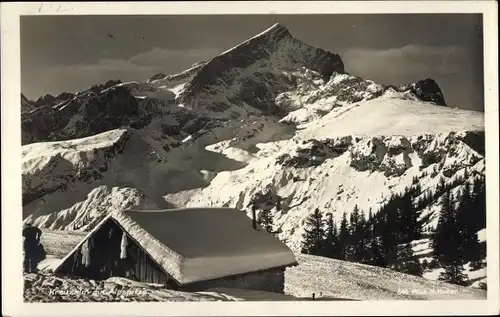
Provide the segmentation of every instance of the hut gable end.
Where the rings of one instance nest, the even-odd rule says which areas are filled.
[[[177,288],[181,285],[167,272],[163,268],[124,228],[111,217],[102,222],[88,235],[61,261],[60,265],[56,268],[55,273],[68,274],[78,276],[83,276],[97,280],[104,279],[114,276],[126,277],[140,282],[164,284],[172,288]],[[120,258],[122,237],[125,232],[127,244],[125,258]],[[82,249],[86,243],[88,247],[89,263],[84,262]]]
[[[101,221],[63,260],[55,272],[60,272],[98,276],[99,274],[83,269],[81,251],[84,243],[89,243],[93,252],[91,258],[106,278],[106,274],[129,274],[128,277],[144,282],[169,284],[176,288],[182,286],[209,284],[218,280],[235,280],[242,281],[250,276],[264,275],[268,272],[283,272],[285,267],[297,264],[294,255],[286,245],[262,229],[252,227],[252,221],[243,211],[227,208],[192,208],[181,209],[150,211],[127,210],[114,212]],[[128,242],[126,262],[120,260],[121,238],[124,232]],[[128,269],[127,273],[120,272],[120,267],[114,267],[106,261],[116,261]],[[109,239],[104,236],[115,229],[116,235]],[[260,277],[253,277],[257,281]]]

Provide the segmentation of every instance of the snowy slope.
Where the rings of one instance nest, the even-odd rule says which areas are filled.
[[[425,259],[428,263],[433,260],[432,255],[433,251],[430,238],[424,238],[422,239],[413,241],[412,244],[414,253],[417,257],[421,264]],[[487,283],[487,270],[486,266],[479,269],[472,269],[469,262],[464,265],[464,273],[468,278],[471,284],[471,287],[480,287],[480,283]],[[434,280],[438,280],[440,275],[445,270],[442,268],[428,268],[424,270],[423,277],[427,279]],[[481,242],[485,241],[485,229],[478,232],[479,240]],[[486,264],[486,260],[483,260],[483,264],[487,265]]]
[[[215,288],[193,293],[183,292],[166,289],[160,285],[141,283],[123,278],[114,277],[103,281],[98,281],[54,275],[48,272],[24,275],[25,284],[24,297],[27,302],[54,302],[69,301],[74,302],[157,301],[264,301],[311,300],[313,292],[317,300],[379,300],[460,299],[486,299],[486,292],[481,290],[456,286],[403,274],[386,269],[312,256],[299,255],[299,266],[287,269],[285,276],[285,295],[268,292],[237,289]]]
[[[409,85],[401,85],[397,87],[378,84],[373,81],[344,73],[334,72],[328,81],[323,80],[319,73],[307,70],[293,73],[297,76],[297,86],[295,90],[281,93],[277,96],[275,101],[279,108],[290,112],[280,121],[300,125],[320,118],[326,115],[330,119],[340,116],[348,111],[353,107],[357,107],[359,102],[367,101],[382,97],[384,104],[389,99],[416,101],[423,101],[435,108],[435,106],[446,106],[441,90],[435,81],[428,78]]]
[[[23,196],[24,201],[29,202],[34,198],[47,192],[55,191],[64,185],[68,177],[75,175],[81,178],[86,177],[85,173],[89,170],[102,170],[106,169],[104,159],[107,156],[113,155],[113,152],[120,151],[121,144],[125,138],[125,130],[114,130],[102,134],[92,138],[85,138],[74,141],[47,143],[36,143],[22,147]]]
[[[305,297],[310,298],[314,292],[317,298],[328,297],[361,300],[374,300],[433,299],[437,300],[456,299],[486,299],[486,291],[439,282],[397,272],[388,269],[308,255],[299,255],[298,259],[299,263],[298,267],[288,268],[285,274],[285,293],[301,298]]]
[[[407,136],[440,133],[467,131],[480,131],[484,129],[484,118],[482,113],[446,107],[437,107],[433,104],[384,96],[373,100],[358,103],[345,110],[343,106],[336,111],[332,111],[322,118],[304,126],[304,129],[297,134],[304,139],[317,137],[330,138],[348,135],[377,136],[403,135]]]
[[[151,186],[158,182],[163,183],[161,171],[166,169],[152,148],[132,131],[122,130],[113,130],[96,136],[69,141],[30,144],[23,147],[23,211],[26,219],[33,219],[38,226],[56,229],[84,230],[95,224],[103,217],[115,209],[139,207],[150,208],[168,206]]]
[[[45,273],[39,274],[24,274],[24,283],[25,287],[23,296],[26,302],[169,302],[198,301],[241,301],[242,299],[232,296],[214,292],[194,293],[183,292],[166,289],[161,285],[140,283],[123,278],[114,277],[103,281],[88,280],[79,278],[63,277]]]
[[[145,82],[109,81],[80,92],[41,97],[35,102],[36,110],[22,114],[23,145],[22,156],[23,176],[23,219],[32,219],[43,228],[87,231],[113,210],[126,208],[217,207],[234,207],[250,213],[250,202],[259,195],[257,208],[270,208],[279,237],[296,251],[300,248],[305,219],[316,207],[325,212],[332,212],[337,221],[344,211],[349,214],[357,204],[366,214],[370,208],[375,211],[395,192],[401,191],[416,178],[424,191],[435,192],[440,177],[453,184],[467,169],[471,181],[478,175],[484,175],[484,113],[456,109],[446,103],[438,84],[429,78],[398,86],[388,86],[348,74],[340,57],[336,54],[312,47],[293,37],[283,25],[274,26],[232,48],[179,74],[157,74]],[[428,225],[435,226],[437,204],[426,205],[423,216],[430,216]],[[458,194],[461,183],[452,190]]]
[[[418,178],[424,190],[434,192],[440,177],[444,176],[447,182],[451,182],[468,168],[472,179],[475,175],[484,173],[484,157],[464,142],[466,134],[442,133],[409,136],[359,137],[352,136],[323,140],[301,141],[300,131],[294,139],[257,145],[261,150],[251,154],[252,160],[245,159],[248,165],[238,170],[219,173],[207,187],[194,191],[181,192],[166,195],[167,200],[189,206],[227,206],[248,209],[251,200],[257,193],[266,188],[283,198],[282,209],[273,211],[276,228],[282,231],[280,238],[287,240],[294,250],[299,250],[304,222],[310,212],[317,208],[325,212],[333,212],[335,218],[339,219],[344,211],[350,213],[356,205],[367,213],[371,207],[374,211],[394,192],[400,192],[407,186],[411,185],[414,177]],[[225,148],[222,152],[236,159],[236,152],[242,158],[241,150],[235,143],[234,148]],[[430,162],[430,158],[436,156],[440,158],[436,163]],[[432,206],[429,206],[424,216],[431,212]],[[434,226],[436,218],[431,218]]]
[[[44,229],[42,233],[41,240],[47,254],[57,258],[61,259],[81,241],[85,236],[85,232],[74,231],[64,230],[56,230]]]

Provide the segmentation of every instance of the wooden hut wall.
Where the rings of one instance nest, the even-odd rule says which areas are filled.
[[[127,234],[127,240],[126,259],[120,259],[122,235],[123,229],[114,220],[110,219],[101,226],[89,239],[89,250],[90,264],[86,265],[83,262],[82,247],[79,247],[72,256],[65,261],[59,271],[61,273],[85,277],[98,280],[105,279],[114,276],[124,277],[141,282],[162,284],[170,288],[178,288],[176,281],[163,271],[157,263]]]
[[[121,230],[117,231],[115,227],[110,233],[110,230],[114,227],[113,221],[108,220],[91,236],[88,238],[87,242],[89,250],[88,263],[84,263],[84,257],[82,253],[83,245],[78,248],[63,264],[58,272],[72,275],[85,277],[98,280],[101,279],[105,279],[111,276],[113,267],[113,258],[119,258],[120,246],[118,236]],[[113,250],[117,243],[118,241],[118,257],[116,250]],[[111,232],[113,235],[109,236]]]
[[[176,282],[160,268],[158,264],[154,262],[151,258],[136,242],[129,239],[129,244],[127,248],[127,255],[125,267],[128,272],[128,278],[139,281],[149,283],[156,283],[165,285],[169,288],[178,288]]]
[[[186,285],[183,286],[180,290],[189,292],[200,291],[212,288],[222,287],[244,289],[259,290],[280,293],[284,292],[285,273],[286,267],[278,267],[272,269],[264,270],[214,279],[210,280],[202,281]]]

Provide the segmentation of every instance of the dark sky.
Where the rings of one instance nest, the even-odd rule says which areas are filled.
[[[377,14],[357,15],[225,15],[143,16],[29,16],[21,17],[21,54],[22,92],[31,100],[47,93],[75,92],[111,79],[132,80],[143,80],[159,72],[174,73],[184,70],[196,62],[208,59],[260,32],[277,22],[286,26],[295,37],[311,45],[329,50],[340,54],[349,73],[386,84],[410,83],[429,77],[435,79],[441,87],[448,103],[461,108],[483,110],[483,71],[482,18],[481,14],[437,14],[393,15]]]

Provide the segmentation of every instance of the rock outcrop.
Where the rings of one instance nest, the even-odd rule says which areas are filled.
[[[439,86],[433,79],[427,78],[428,79],[421,80],[412,85],[411,88],[412,92],[421,100],[435,103],[437,105],[446,106],[446,101],[445,103],[444,97],[441,90]]]

